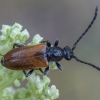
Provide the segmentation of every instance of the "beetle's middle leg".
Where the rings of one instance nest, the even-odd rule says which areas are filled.
[[[41,68],[35,70],[39,70],[42,74],[46,75],[48,72],[45,68],[44,72]],[[45,72],[45,70],[46,70],[46,71]]]
[[[24,69],[23,72],[26,77],[28,77],[33,73],[34,69],[31,69],[27,74]]]
[[[13,49],[14,49],[16,45],[16,47],[20,47],[24,46],[24,44],[16,43],[13,44]]]

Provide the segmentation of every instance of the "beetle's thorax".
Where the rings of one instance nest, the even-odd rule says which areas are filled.
[[[53,61],[57,62],[61,60],[64,56],[64,52],[62,48],[54,46],[55,47],[51,47],[47,48],[46,54],[47,56],[48,61]]]

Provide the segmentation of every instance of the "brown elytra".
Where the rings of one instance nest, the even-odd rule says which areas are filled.
[[[40,44],[33,46],[24,46],[17,48],[14,49],[6,53],[2,59],[2,62],[4,66],[10,69],[15,70],[22,70],[33,69],[37,69],[41,67],[41,68],[44,67],[48,67],[48,63],[47,59],[44,55],[46,51],[46,44],[40,43],[42,44]]]

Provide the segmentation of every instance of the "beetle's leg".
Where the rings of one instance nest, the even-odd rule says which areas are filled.
[[[47,75],[49,71],[49,66],[46,68],[45,69],[43,73],[45,75]]]
[[[47,40],[48,41],[42,41],[39,43],[46,43],[48,47],[51,47],[51,43]]]
[[[58,46],[59,42],[60,42],[58,38],[57,38],[54,44],[54,46]]]
[[[51,47],[51,44],[48,40],[47,42],[47,46],[50,47]]]
[[[43,70],[40,68],[39,67],[40,72],[44,74]]]
[[[58,68],[58,69],[62,71],[63,69],[63,68],[57,61],[56,64]]]
[[[16,43],[13,44],[13,48],[14,50],[15,46],[17,47],[21,47],[25,45],[17,43]]]
[[[31,69],[27,74],[24,69],[23,72],[24,73],[26,77],[28,77],[33,73],[34,69]]]
[[[26,73],[24,69],[23,72],[26,77]]]

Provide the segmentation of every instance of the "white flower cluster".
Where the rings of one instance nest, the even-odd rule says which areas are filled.
[[[53,100],[59,97],[59,91],[54,85],[50,87],[48,86],[50,82],[50,80],[47,76],[43,76],[43,79],[40,79],[40,77],[35,75],[35,71],[30,77],[26,78],[22,71],[16,71],[10,70],[1,65],[0,66],[0,100]],[[12,26],[7,25],[3,25],[1,31],[2,35],[0,37],[0,54],[4,55],[7,52],[12,49],[14,43],[18,43],[23,44],[29,38],[29,34],[27,30],[26,29],[22,30],[23,27],[20,24],[16,23]],[[32,42],[27,45],[35,45],[39,43],[43,38],[38,34],[36,34],[33,38]],[[15,84],[15,86],[19,87],[21,83],[20,82],[24,80],[27,79],[27,88],[23,88],[15,89],[17,90],[12,89],[12,84]],[[53,63],[51,63],[52,67],[52,69],[55,69],[56,67],[57,66]]]

